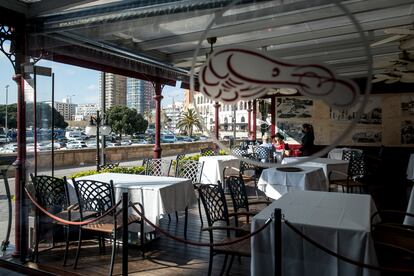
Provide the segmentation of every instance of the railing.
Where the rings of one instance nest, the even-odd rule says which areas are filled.
[[[330,249],[325,247],[303,233],[287,220],[282,217],[281,209],[275,209],[273,215],[260,227],[254,231],[246,235],[235,238],[230,241],[215,243],[209,243],[193,241],[180,238],[171,234],[165,230],[159,227],[146,218],[144,212],[139,210],[134,206],[138,203],[131,203],[128,199],[128,193],[122,193],[122,206],[123,225],[127,225],[129,206],[147,223],[157,231],[168,238],[184,244],[203,247],[216,247],[234,244],[250,238],[256,235],[269,226],[272,221],[274,224],[275,249],[274,254],[275,261],[274,276],[282,276],[282,264],[283,260],[282,251],[282,221],[290,229],[302,239],[328,254],[343,261],[359,267],[383,272],[394,273],[414,273],[414,270],[387,267],[377,266],[360,262],[344,256]],[[98,220],[107,214],[88,221],[81,222],[65,221],[51,214],[41,207],[26,190],[29,198],[36,207],[47,216],[64,224],[73,225],[84,225]],[[128,227],[123,227],[122,236],[123,245],[122,254],[122,275],[128,275]],[[114,208],[120,205],[121,201],[119,201]],[[219,229],[221,227],[215,227],[215,229]]]

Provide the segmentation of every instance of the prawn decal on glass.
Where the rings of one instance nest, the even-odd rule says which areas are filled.
[[[209,98],[215,101],[219,101],[225,104],[233,104],[241,100],[251,100],[259,98],[267,93],[270,88],[294,88],[301,94],[313,99],[320,99],[324,101],[333,108],[338,109],[348,108],[358,101],[359,89],[357,85],[352,81],[337,75],[326,66],[318,64],[290,64],[286,62],[278,60],[272,57],[268,53],[261,51],[242,48],[225,48],[214,52],[210,55],[206,62],[201,68],[199,75],[200,91]]]

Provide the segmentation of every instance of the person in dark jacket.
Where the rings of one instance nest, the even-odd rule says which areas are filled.
[[[300,152],[301,150],[303,156],[307,156],[311,155],[314,151],[314,142],[315,136],[314,138],[314,133],[312,125],[308,124],[303,124],[302,129],[302,131],[304,134],[301,141],[302,147],[300,148]]]

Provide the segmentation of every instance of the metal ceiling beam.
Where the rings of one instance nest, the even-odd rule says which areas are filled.
[[[28,13],[28,4],[22,3],[24,2],[16,1],[4,0],[0,0],[0,7],[15,11],[15,12],[27,15]]]
[[[42,0],[42,1],[31,3],[29,5],[29,12],[28,16],[31,17],[35,17],[40,16],[45,13],[52,13],[61,11],[70,8],[83,4],[84,4],[96,1],[94,0],[58,0],[60,1],[52,0]]]
[[[216,50],[229,46],[238,46],[243,45],[244,47],[259,48],[264,46],[299,42],[316,39],[320,39],[355,33],[356,32],[355,27],[351,24],[343,26],[335,26],[323,29],[311,31],[307,31],[274,37],[260,37],[254,40],[248,41],[248,34],[245,35],[245,40],[238,41],[226,45],[216,46],[215,49]],[[387,19],[382,19],[361,23],[362,28],[366,31],[372,31],[374,30],[410,24],[414,21],[414,15],[410,15]],[[170,61],[176,62],[193,57],[194,51],[192,48],[191,50],[169,55]],[[199,55],[203,55],[210,50],[207,48],[199,50]]]
[[[231,0],[222,0],[198,1],[190,0],[184,1],[162,0],[160,5],[155,4],[150,1],[142,1],[137,0],[123,4],[118,4],[107,5],[104,9],[101,8],[89,9],[85,11],[80,10],[71,14],[53,15],[43,18],[43,32],[50,32],[64,31],[87,28],[101,27],[104,22],[107,25],[119,22],[123,23],[127,21],[138,20],[143,20],[155,18],[158,23],[160,20],[164,22],[170,22],[172,16],[179,14],[183,14],[188,17],[191,13],[199,14],[202,13],[214,13],[216,9],[221,8],[225,5],[231,3]],[[251,0],[241,0],[236,5],[241,5],[247,2],[251,2]],[[123,30],[120,25],[118,31]],[[265,0],[255,0],[261,2]],[[136,24],[141,24],[141,21]]]
[[[268,15],[269,11],[265,10],[258,12],[251,12],[250,21],[243,23],[231,24],[223,26],[223,23],[239,22],[236,15],[223,18],[218,26],[212,28],[208,34],[210,36],[223,37],[225,36],[266,29],[318,20],[332,18],[339,16],[343,16],[343,11],[335,6],[330,5],[315,9],[308,9],[304,11],[299,8],[293,10],[297,12],[284,14],[273,13],[273,15],[278,14],[277,18],[267,18],[263,19],[263,17]],[[167,45],[171,46],[195,41],[199,40],[204,30],[200,30],[192,33],[169,36],[168,37],[142,42],[139,46],[142,50],[159,49]],[[394,1],[384,0],[370,0],[368,1],[350,3],[346,6],[352,13],[357,13],[388,8],[394,8],[402,5],[413,4],[412,0],[398,0]],[[292,4],[286,8],[286,12],[292,11],[289,9],[296,6]],[[302,5],[306,5],[308,1],[304,1]],[[333,1],[321,1],[324,3]],[[252,21],[252,18],[260,19]]]

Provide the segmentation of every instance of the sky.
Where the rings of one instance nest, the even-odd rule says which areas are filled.
[[[99,78],[100,72],[70,65],[54,62],[44,60],[40,60],[37,65],[51,68],[55,75],[55,101],[62,101],[63,98],[70,97],[73,103],[98,103],[99,99]],[[6,100],[6,86],[9,85],[8,92],[8,103],[16,103],[17,95],[17,85],[12,79],[14,72],[11,63],[4,54],[0,51],[0,104],[5,104]],[[52,82],[50,77],[37,76],[37,101],[51,101]],[[169,86],[165,86],[163,92],[164,99],[162,101],[162,105],[164,106],[172,103],[172,98],[176,101],[183,101],[184,97],[184,93],[182,89]]]

